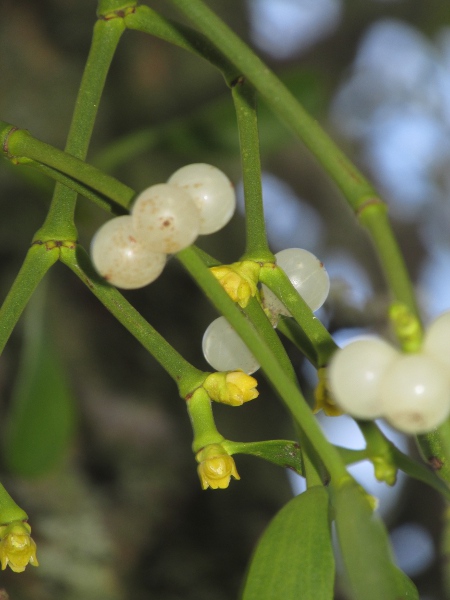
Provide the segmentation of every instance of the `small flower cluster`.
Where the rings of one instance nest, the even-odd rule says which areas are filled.
[[[386,342],[378,338],[360,339],[352,342],[335,353],[328,368],[328,382],[329,388],[337,403],[343,410],[358,419],[367,419],[384,418],[397,429],[409,434],[421,434],[431,431],[443,423],[450,414],[450,312],[442,315],[433,322],[425,333],[422,346],[418,352],[403,354]]]
[[[201,483],[202,489],[205,490],[209,487],[213,489],[224,489],[228,487],[231,477],[233,477],[238,480],[240,479],[233,459],[220,444],[209,444],[200,450],[196,455],[196,459],[199,464],[197,469]]]
[[[136,289],[147,285],[155,280],[162,272],[166,263],[167,255],[175,253],[192,244],[198,236],[214,233],[226,225],[234,213],[236,204],[235,192],[230,180],[216,167],[202,163],[185,166],[174,173],[166,183],[153,185],[141,192],[133,203],[131,214],[117,217],[106,222],[97,232],[92,241],[91,250],[92,261],[99,274],[113,285],[125,289]]]
[[[233,301],[239,304],[242,309],[246,307],[250,299],[256,295],[260,268],[259,264],[253,261],[242,261],[229,265],[223,265],[209,268],[210,270],[218,280]]]
[[[306,249],[292,248],[278,252],[275,256],[277,265],[286,273],[295,289],[313,311],[317,311],[324,303],[329,293],[330,283],[328,275],[322,262]],[[219,317],[209,325],[204,334],[202,344],[203,353],[208,363],[218,371],[240,369],[249,374],[255,372],[259,367],[258,362],[239,336],[224,317]],[[237,263],[210,268],[212,272],[233,300],[245,309],[251,297],[257,296],[260,265],[252,261],[242,261]],[[263,284],[261,288],[263,297],[263,307],[269,315],[272,322],[275,326],[280,315],[292,316],[282,302]]]
[[[34,541],[30,536],[31,528],[27,522],[21,521],[14,521],[11,523],[0,526],[0,558],[2,571],[9,565],[14,572],[23,572],[28,564],[34,566],[38,566],[38,562],[36,556],[36,545]]]
[[[242,371],[232,371],[230,372],[216,372],[209,375],[203,383],[203,386],[207,392],[211,400],[232,406],[240,406],[244,403],[255,399],[260,394],[256,388],[257,384],[256,379],[247,374]]]
[[[203,489],[224,489],[228,487],[232,475],[236,479],[240,479],[233,460],[227,448],[228,441],[216,430],[212,408],[212,401],[234,407],[242,405],[258,397],[257,380],[242,371],[232,371],[230,372],[218,372],[207,374],[202,384],[186,397],[188,411],[194,431],[193,447],[198,464],[198,472]]]

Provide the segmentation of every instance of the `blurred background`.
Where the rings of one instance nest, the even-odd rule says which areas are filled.
[[[0,404],[3,450],[1,481],[29,514],[41,566],[19,575],[7,571],[0,573],[0,584],[13,600],[235,600],[253,547],[270,519],[301,485],[278,468],[245,455],[236,458],[241,482],[232,482],[227,491],[201,491],[191,450],[192,436],[185,408],[168,376],[65,267],[57,264],[50,272],[10,340],[0,361]],[[450,306],[450,6],[447,0],[209,0],[208,4],[260,54],[384,195],[417,292],[425,323]],[[123,35],[105,90],[88,159],[137,190],[164,181],[183,164],[210,162],[229,174],[241,198],[239,147],[231,99],[223,80],[207,63],[159,40],[130,30]],[[260,120],[265,212],[273,251],[296,246],[310,250],[324,262],[332,280],[331,295],[319,315],[340,344],[364,330],[388,335],[385,316],[389,300],[373,249],[340,194],[304,148],[260,103]],[[62,149],[96,18],[94,0],[2,0],[0,27],[0,118]],[[424,600],[445,599],[445,578],[438,552],[443,540],[442,502],[431,489],[403,478],[393,490],[375,482],[371,465],[358,468],[358,476],[380,500],[380,511],[389,526],[398,564],[414,579]],[[201,350],[202,332],[217,315],[176,261],[171,259],[162,276],[148,288],[123,294],[192,364],[207,370]],[[4,160],[0,166],[0,296],[3,301],[50,203],[52,183]],[[226,438],[243,441],[293,437],[291,422],[278,401],[260,377],[261,398],[238,409],[215,406],[218,428]],[[242,210],[222,232],[199,239],[199,246],[225,263],[237,260],[244,248]],[[108,215],[81,197],[77,217],[80,242],[87,248],[93,235]],[[331,440],[356,447],[362,443],[349,419],[321,419]],[[301,356],[289,348],[306,396],[311,399],[316,376]],[[150,6],[167,16],[182,20],[168,2],[153,0]],[[407,449],[408,441],[391,432],[398,444]]]

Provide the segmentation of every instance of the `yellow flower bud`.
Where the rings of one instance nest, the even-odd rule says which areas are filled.
[[[251,297],[255,296],[257,292],[257,286],[259,275],[260,265],[253,261],[242,261],[227,265],[211,267],[210,270],[218,280],[233,301],[238,303],[242,308],[246,307]]]
[[[314,392],[315,403],[313,409],[314,415],[322,409],[327,416],[339,416],[343,414],[343,412],[336,404],[329,391],[326,378],[326,369],[321,367],[318,371],[318,375],[319,381]]]
[[[417,352],[421,346],[422,338],[422,330],[421,325],[416,315],[412,313],[411,309],[407,306],[401,303],[394,303],[389,310],[389,316],[393,325],[396,334],[402,346],[403,352]]]
[[[196,454],[196,459],[199,463],[198,468],[198,472],[201,483],[202,489],[206,490],[209,486],[213,489],[225,489],[229,485],[231,476],[238,480],[240,479],[233,459],[220,444],[211,444],[206,446]]]
[[[244,403],[256,398],[259,394],[258,390],[256,389],[257,383],[256,379],[240,370],[226,372],[219,372],[213,373],[206,378],[203,385],[209,396],[214,401],[233,406],[240,406]]]
[[[38,566],[38,562],[36,556],[36,545],[34,541],[30,536],[31,528],[28,523],[21,521],[15,521],[7,525],[0,526],[0,558],[2,571],[9,565],[14,572],[23,572],[28,564],[34,566]]]
[[[388,455],[389,456],[375,456],[371,458],[374,468],[374,473],[377,480],[381,482],[384,482],[392,487],[396,483],[398,470],[392,457]]]

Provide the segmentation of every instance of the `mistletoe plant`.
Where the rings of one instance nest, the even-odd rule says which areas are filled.
[[[255,550],[242,591],[243,600],[283,599],[330,600],[334,597],[335,562],[331,531],[334,522],[343,565],[347,597],[359,600],[392,600],[419,598],[413,583],[394,565],[385,527],[374,511],[374,501],[349,474],[347,465],[363,460],[372,461],[377,479],[393,486],[399,469],[435,488],[450,501],[450,423],[450,386],[445,370],[449,355],[448,316],[423,335],[412,287],[388,218],[386,206],[375,190],[280,81],[201,0],[170,0],[193,25],[191,29],[131,0],[100,0],[90,48],[64,152],[39,140],[18,125],[0,122],[0,137],[5,160],[40,171],[56,182],[46,219],[33,238],[21,268],[0,309],[0,348],[4,347],[41,280],[56,262],[66,265],[146,350],[154,357],[173,380],[186,406],[193,429],[192,447],[202,488],[224,489],[240,477],[233,457],[240,454],[254,455],[304,476],[307,490],[290,501],[274,518]],[[246,248],[233,264],[223,265],[193,245],[198,235],[213,234],[229,220],[235,207],[234,194],[226,175],[207,164],[186,166],[165,182],[156,182],[139,193],[85,161],[108,70],[123,32],[133,29],[162,39],[202,58],[220,70],[231,94],[237,117],[245,200]],[[299,248],[274,255],[267,242],[263,210],[256,99],[261,96],[276,116],[300,138],[334,182],[373,242],[392,297],[389,318],[398,340],[397,349],[381,340],[366,341],[340,349],[314,313],[328,294],[328,278],[320,261]],[[179,261],[223,318],[205,337],[205,356],[217,371],[205,372],[186,361],[116,289],[147,285],[161,274],[169,254]],[[257,380],[251,375],[260,367],[296,425],[297,439],[239,442],[226,439],[216,428],[211,401],[237,407],[258,397]],[[2,567],[22,572],[28,564],[39,566],[27,516],[2,486],[0,490],[0,555]],[[330,416],[347,412],[355,418],[366,440],[365,450],[352,451],[330,444],[313,415],[322,408]],[[92,246],[92,259],[79,243],[74,216],[79,193],[114,216],[97,234]],[[290,339],[319,372],[315,409],[308,406],[278,332]],[[404,455],[384,436],[373,419],[383,416],[399,429],[416,436],[424,456],[435,470]]]

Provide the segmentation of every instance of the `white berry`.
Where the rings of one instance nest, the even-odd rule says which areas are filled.
[[[204,356],[206,360],[212,367],[218,371],[230,371],[240,369],[248,374],[255,372],[260,366],[253,355],[239,336],[226,319],[222,316],[213,321],[206,330],[203,337],[202,346]]]
[[[139,240],[143,244],[150,250],[169,254],[177,252],[193,243],[198,236],[200,224],[199,212],[194,202],[187,192],[175,186],[166,184],[156,184],[141,192],[135,201],[131,211],[134,227]]]
[[[275,254],[277,264],[286,274],[294,287],[311,309],[313,311],[317,311],[324,303],[328,295],[330,287],[330,283],[328,274],[322,262],[314,255],[307,250],[296,248],[292,248],[283,250]],[[264,301],[264,305],[269,309],[272,314],[279,314],[287,316],[292,316],[286,308],[270,290],[264,285],[262,285]]]
[[[380,386],[380,397],[383,415],[391,425],[403,432],[411,434],[417,434],[429,432],[443,423],[450,413],[450,385],[444,367],[433,358],[424,354],[409,354],[400,356],[390,367],[387,371]]]
[[[446,312],[433,321],[426,331],[423,342],[423,352],[433,357],[448,369],[450,368],[450,312]]]
[[[166,254],[150,252],[138,242],[132,223],[132,218],[128,215],[114,218],[108,221],[96,232],[91,244],[91,255],[94,266],[101,276],[113,285],[125,289],[133,289],[142,287],[154,281],[161,274],[166,262]]]
[[[168,180],[169,184],[178,186],[190,194],[200,213],[200,234],[211,234],[223,228],[229,221],[235,212],[236,204],[236,198],[233,185],[226,175],[214,166],[203,163],[194,163],[183,167],[176,171]]]
[[[382,379],[387,370],[400,354],[393,347],[383,340],[376,337],[356,340],[335,352],[328,368],[328,380],[330,391],[340,408],[356,418],[363,419],[373,419],[381,416],[382,410],[379,392]]]

